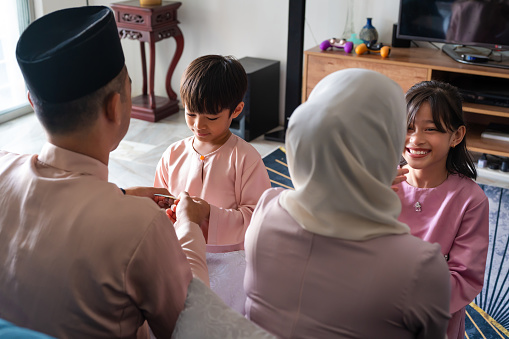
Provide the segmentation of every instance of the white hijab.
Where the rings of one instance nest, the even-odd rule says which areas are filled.
[[[280,203],[304,229],[317,234],[348,240],[360,241],[390,234],[409,233],[409,227],[397,220],[401,210],[401,204],[397,195],[390,187],[395,177],[406,134],[406,108],[403,91],[394,81],[377,72],[361,69],[347,69],[330,74],[319,82],[310,95],[308,101],[299,106],[291,116],[286,135],[286,147],[289,170],[295,189],[286,191],[280,196]]]

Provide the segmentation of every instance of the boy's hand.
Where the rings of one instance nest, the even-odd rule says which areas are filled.
[[[172,198],[155,195],[153,198],[159,206],[160,207],[164,209],[168,209],[175,205],[178,201],[178,199],[172,199]]]
[[[405,168],[398,168],[397,171],[397,175],[394,180],[391,187],[396,193],[398,190],[398,188],[394,185],[396,185],[404,181],[406,181],[406,176],[405,174],[409,173],[409,169]]]
[[[162,208],[169,208],[173,204],[173,200],[169,198],[157,196],[153,195],[156,194],[171,195],[169,191],[165,188],[146,187],[138,186],[125,189],[126,195],[129,195],[143,197],[147,197],[151,199],[155,202]]]
[[[180,201],[180,199],[176,199],[170,207],[166,209],[166,213],[167,215],[174,224],[176,221],[176,208],[178,204]]]

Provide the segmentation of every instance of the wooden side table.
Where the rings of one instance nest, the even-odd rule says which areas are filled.
[[[121,38],[126,38],[140,41],[143,81],[142,95],[132,98],[132,117],[148,121],[155,122],[179,111],[177,96],[171,87],[171,79],[176,66],[183,52],[184,42],[183,36],[178,26],[177,9],[181,6],[181,2],[163,1],[161,5],[155,6],[141,6],[139,0],[116,2],[110,5],[115,13],[118,31]],[[176,50],[167,72],[165,86],[168,97],[155,96],[154,91],[155,61],[155,43],[174,36],[176,43]],[[149,42],[150,52],[148,86],[147,91],[147,74],[145,48],[145,42]]]

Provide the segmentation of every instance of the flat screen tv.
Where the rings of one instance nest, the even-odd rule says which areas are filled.
[[[436,42],[453,45],[477,47],[482,47],[494,51],[509,50],[509,0],[400,0],[397,37],[411,40]],[[501,61],[504,55],[500,55]]]

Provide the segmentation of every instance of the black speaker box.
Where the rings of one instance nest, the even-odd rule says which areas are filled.
[[[397,29],[398,25],[396,24],[393,25],[392,40],[392,47],[402,47],[406,48],[411,46],[411,40],[397,38]]]
[[[247,73],[248,83],[248,88],[243,100],[245,104],[243,111],[237,118],[233,119],[230,130],[248,142],[267,132],[279,126],[279,99],[280,77],[280,61],[249,57],[245,57],[239,60]]]

